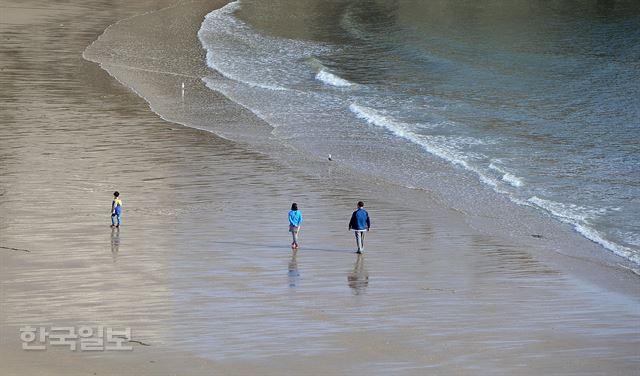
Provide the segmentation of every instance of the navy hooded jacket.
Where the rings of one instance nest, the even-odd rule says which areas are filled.
[[[367,211],[363,208],[359,208],[353,212],[352,216],[349,223],[349,229],[352,229],[360,231],[367,230],[370,228],[370,219]]]

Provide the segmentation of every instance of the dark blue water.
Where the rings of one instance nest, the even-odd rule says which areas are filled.
[[[579,233],[620,255],[640,264],[640,31],[640,3],[629,1],[343,1],[243,0],[211,13],[203,24],[199,36],[208,54],[208,64],[227,79],[207,81],[208,85],[254,112],[275,127],[274,136],[320,154],[340,147],[375,145],[376,153],[349,156],[344,163],[379,165],[382,176],[394,165],[409,177],[426,172],[396,156],[405,144],[407,158],[415,148],[471,173],[481,182],[520,205],[528,205],[573,226]]]

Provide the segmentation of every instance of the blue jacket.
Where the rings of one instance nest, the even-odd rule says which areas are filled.
[[[360,230],[368,230],[370,227],[370,220],[367,210],[360,208],[352,213],[351,219],[349,223],[349,229]]]
[[[299,227],[302,222],[302,215],[300,211],[298,210],[290,210],[288,216],[289,220],[289,224],[292,226]]]

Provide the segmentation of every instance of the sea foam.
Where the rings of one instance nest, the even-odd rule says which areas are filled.
[[[321,54],[327,47],[317,43],[308,43],[303,41],[273,37],[261,34],[256,31],[235,16],[235,12],[241,8],[241,1],[234,1],[206,15],[198,33],[198,38],[207,52],[206,57],[207,65],[226,78],[255,88],[276,91],[282,91],[289,90],[300,82],[305,80],[307,71],[300,69],[299,61],[310,56]]]
[[[524,179],[521,178],[505,170],[501,167],[496,165],[493,161],[489,166],[489,168],[501,174],[501,180],[516,188],[522,187],[524,184]]]
[[[637,264],[640,264],[640,256],[630,248],[624,246],[613,242],[609,240],[602,234],[590,225],[589,222],[598,216],[605,213],[607,209],[588,208],[573,204],[566,204],[534,196],[526,200],[530,203],[548,212],[561,221],[572,225],[576,231],[588,239],[603,246],[616,254],[625,258]]]
[[[338,87],[350,87],[354,85],[353,83],[334,74],[325,69],[321,69],[316,75],[316,79],[328,85]]]
[[[525,201],[519,200],[500,188],[496,180],[483,172],[480,168],[470,164],[467,157],[447,143],[447,139],[440,136],[431,136],[419,135],[412,131],[416,126],[399,121],[383,112],[364,106],[353,103],[349,107],[351,112],[368,123],[386,129],[397,136],[419,145],[426,151],[477,174],[481,182],[490,186],[499,193],[507,194],[513,202],[518,204],[537,207],[546,211],[561,221],[572,225],[576,231],[588,239],[597,243],[619,255],[640,265],[640,256],[630,248],[617,244],[606,239],[603,235],[588,224],[588,220],[606,212],[606,209],[587,208],[572,204],[564,204],[544,199],[534,196]],[[523,186],[522,180],[492,163],[490,168],[502,174],[502,180],[515,187]]]
[[[412,125],[397,120],[377,110],[364,106],[353,103],[349,107],[350,111],[358,117],[370,124],[386,129],[396,135],[420,146],[428,152],[439,157],[447,160],[455,164],[466,168],[470,167],[464,159],[456,155],[450,151],[435,145],[429,140],[428,136],[419,135],[412,131]]]
[[[441,136],[434,136],[417,134],[412,130],[418,128],[426,128],[415,124],[410,124],[399,121],[384,113],[371,108],[352,103],[349,107],[351,112],[368,123],[386,129],[396,135],[422,147],[422,149],[435,156],[445,160],[453,164],[476,174],[481,182],[489,186],[498,193],[507,194],[504,190],[500,189],[496,180],[468,161],[473,155],[469,153],[466,154],[460,150],[458,145],[462,143],[469,144],[482,144],[483,141],[467,137],[461,138]]]

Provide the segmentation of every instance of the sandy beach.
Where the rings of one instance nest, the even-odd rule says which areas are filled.
[[[52,5],[36,1],[19,2],[0,1],[2,45],[0,64],[0,286],[0,364],[5,375],[346,375],[633,375],[640,372],[640,279],[614,257],[577,257],[564,243],[594,255],[600,246],[578,237],[533,237],[558,224],[550,220],[516,234],[496,235],[483,230],[483,222],[447,205],[433,192],[401,187],[316,160],[294,161],[271,151],[268,127],[254,131],[255,142],[233,142],[212,133],[180,125],[198,108],[180,100],[180,82],[188,82],[188,95],[202,95],[217,105],[209,122],[217,122],[221,135],[231,137],[256,117],[220,95],[208,90],[199,78],[208,73],[201,54],[179,53],[198,50],[197,31],[204,16],[226,1],[77,2]],[[21,349],[20,327],[84,327],[132,328],[132,351],[71,351],[68,347],[49,345],[45,351]],[[152,37],[166,41],[156,54],[174,53],[182,59],[153,71],[136,67],[136,58],[156,61],[154,56],[130,56],[130,66],[103,65],[83,59],[83,51],[111,25],[123,19],[163,9],[119,26],[131,35],[132,46]],[[364,256],[355,255],[353,235],[346,227],[357,200],[364,200],[373,221]],[[285,214],[294,201],[304,213],[300,250],[292,253]],[[124,204],[122,228],[109,228],[109,210],[113,191],[120,190]],[[149,109],[171,109],[176,117],[164,120]],[[165,20],[164,35],[150,25],[158,19]],[[134,84],[132,91],[108,73]]]

